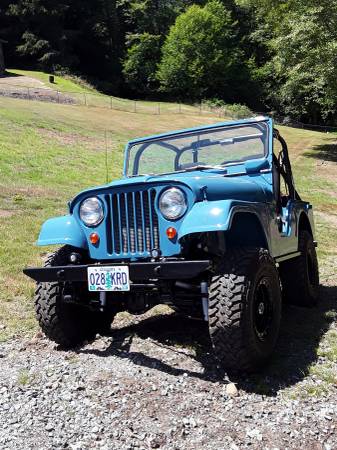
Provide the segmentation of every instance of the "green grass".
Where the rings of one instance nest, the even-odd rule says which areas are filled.
[[[108,179],[115,179],[121,175],[124,145],[128,139],[175,129],[217,122],[217,117],[195,115],[173,114],[167,111],[157,115],[57,104],[38,102],[0,97],[0,231],[1,235],[0,258],[0,323],[6,327],[0,329],[0,340],[5,340],[17,335],[31,336],[37,329],[32,303],[34,284],[22,274],[23,267],[30,265],[41,265],[43,257],[51,249],[34,246],[41,225],[47,218],[66,213],[66,202],[82,189],[104,183],[106,179],[105,148],[108,148]],[[336,286],[337,246],[337,169],[335,160],[322,164],[321,154],[336,141],[336,135],[279,127],[288,142],[298,190],[303,197],[313,202],[316,213],[316,221],[321,278],[324,285]],[[318,395],[327,391],[330,385],[335,384],[335,369],[337,361],[337,332],[333,329],[327,329],[317,340],[316,354],[325,357],[324,363],[313,363],[308,372],[308,377],[316,376],[312,383],[297,386],[298,391],[292,390],[292,395]],[[326,312],[326,324],[333,324],[336,320],[336,313],[332,310]],[[306,336],[310,337],[311,320],[315,320],[315,311],[308,318]],[[269,390],[261,378],[258,382],[262,391]]]

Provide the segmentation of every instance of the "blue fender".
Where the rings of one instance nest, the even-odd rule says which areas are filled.
[[[220,201],[202,202],[195,203],[192,208],[184,219],[179,232],[179,239],[187,235],[194,233],[210,232],[215,231],[227,230],[229,228],[230,212],[233,201],[219,200]]]
[[[72,215],[67,215],[65,216],[57,217],[49,219],[43,224],[37,243],[38,246],[43,246],[59,244],[67,244],[79,248],[88,248],[87,241],[85,236],[80,226]]]
[[[262,217],[267,215],[263,204],[246,202],[234,200],[220,200],[218,201],[207,201],[196,203],[184,219],[179,232],[179,239],[180,239],[189,234],[206,232],[221,231],[226,231],[230,229],[234,215],[237,213],[244,212],[254,214],[262,225],[263,222]]]

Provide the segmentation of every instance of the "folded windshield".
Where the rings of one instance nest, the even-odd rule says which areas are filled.
[[[261,158],[267,154],[267,124],[262,122],[246,125],[241,125],[182,133],[161,138],[154,138],[130,145],[127,154],[127,176],[151,174],[161,174],[175,172],[208,169],[225,169],[226,165],[243,162],[252,159]]]

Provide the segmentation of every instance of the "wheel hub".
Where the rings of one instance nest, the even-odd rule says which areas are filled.
[[[263,315],[265,310],[265,306],[263,302],[261,302],[258,306],[258,313],[261,315]]]
[[[268,280],[267,278],[262,278],[257,285],[255,290],[254,297],[254,308],[253,312],[254,316],[254,329],[257,336],[262,342],[268,337],[271,327],[273,316],[273,307],[271,291]]]

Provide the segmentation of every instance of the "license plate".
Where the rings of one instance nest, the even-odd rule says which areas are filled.
[[[93,267],[88,267],[88,291],[129,291],[130,289],[129,270],[128,266],[97,266]]]

